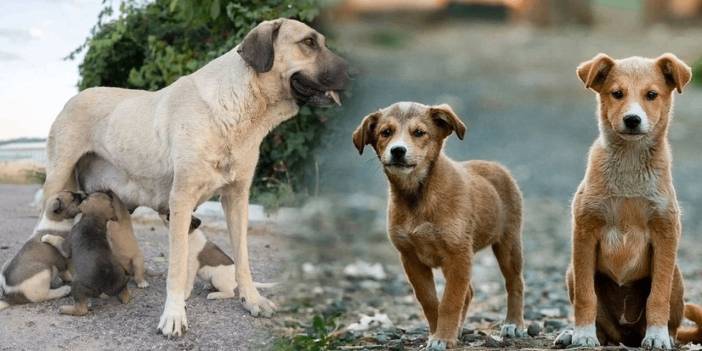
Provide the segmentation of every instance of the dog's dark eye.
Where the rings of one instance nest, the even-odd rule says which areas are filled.
[[[303,43],[307,46],[311,48],[315,48],[317,44],[315,40],[312,38],[307,38],[303,40]]]
[[[381,136],[386,138],[391,136],[392,134],[392,130],[390,129],[385,129],[380,132],[380,134]]]
[[[658,95],[659,94],[655,91],[651,90],[652,91],[648,91],[646,95],[646,99],[649,101],[652,101],[656,99]]]
[[[615,99],[619,100],[623,98],[624,96],[624,94],[622,90],[616,90],[611,93],[611,94]]]
[[[426,133],[425,131],[418,129],[414,131],[413,134],[414,137],[421,137],[425,135]]]

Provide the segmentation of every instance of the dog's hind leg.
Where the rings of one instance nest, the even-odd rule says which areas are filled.
[[[524,327],[523,312],[524,290],[524,284],[522,272],[523,266],[523,259],[522,257],[520,229],[518,225],[514,231],[503,236],[503,240],[491,246],[497,259],[500,269],[505,280],[505,285],[507,292],[507,314],[500,334],[505,337],[517,337],[524,336],[523,325]]]

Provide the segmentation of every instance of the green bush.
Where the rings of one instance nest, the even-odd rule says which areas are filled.
[[[146,3],[133,0],[124,1],[115,9],[109,1],[105,0],[103,10],[98,17],[98,21],[85,43],[68,56],[72,59],[81,51],[87,50],[79,69],[81,78],[78,84],[80,90],[96,86],[108,86],[154,90],[167,86],[181,76],[193,72],[215,58],[232,49],[259,22],[280,17],[295,18],[309,23],[319,14],[320,0],[256,0],[242,1],[220,0],[157,0]],[[304,180],[312,178],[308,173],[315,168],[312,150],[318,143],[329,119],[335,110],[311,109],[303,106],[299,115],[272,131],[261,146],[261,155],[252,190],[254,200],[269,206],[290,202],[294,194],[309,194],[309,184]]]

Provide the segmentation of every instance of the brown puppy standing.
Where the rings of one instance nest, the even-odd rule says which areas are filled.
[[[670,349],[683,314],[683,280],[676,263],[678,243],[681,233],[680,213],[671,174],[671,152],[667,137],[673,103],[673,91],[680,93],[691,77],[691,69],[674,55],[666,54],[655,59],[636,57],[614,60],[603,53],[577,67],[577,74],[587,87],[598,94],[600,136],[591,147],[586,174],[575,195],[572,206],[573,222],[572,260],[567,275],[568,290],[575,314],[575,330],[561,333],[555,344],[591,347],[608,343],[623,343],[633,346]]]
[[[368,143],[375,149],[390,183],[388,214],[388,235],[399,253],[404,269],[429,323],[430,335],[427,349],[442,349],[455,345],[472,296],[470,281],[472,259],[475,252],[488,246],[492,247],[506,281],[508,296],[507,318],[501,332],[504,337],[522,336],[523,318],[523,290],[521,236],[521,193],[509,172],[497,163],[485,161],[454,162],[442,152],[444,139],[454,131],[461,140],[466,130],[465,126],[448,105],[429,106],[410,102],[400,102],[365,117],[353,135],[354,143],[360,154]],[[432,268],[440,268],[446,279],[446,287],[441,302],[437,298]]]

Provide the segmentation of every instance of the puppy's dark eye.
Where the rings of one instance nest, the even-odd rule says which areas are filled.
[[[303,40],[303,43],[307,46],[311,48],[315,48],[317,45],[316,41],[312,38],[307,38]]]
[[[391,129],[385,129],[380,132],[380,134],[381,136],[386,138],[391,136],[393,132],[392,131]]]
[[[414,131],[413,134],[414,137],[421,137],[425,135],[426,133],[425,131],[418,129]]]
[[[622,90],[616,90],[611,93],[611,94],[615,99],[619,100],[623,98],[624,96],[624,94]]]
[[[656,99],[658,95],[659,94],[655,91],[651,90],[652,91],[648,91],[646,95],[646,99],[649,101],[652,101]]]

